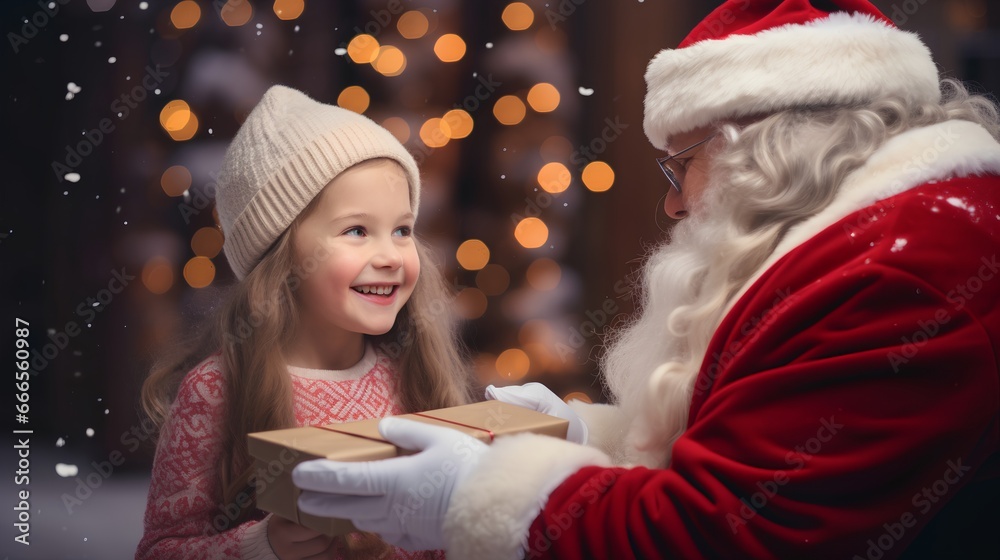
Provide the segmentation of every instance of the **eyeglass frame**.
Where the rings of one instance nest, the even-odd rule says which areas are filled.
[[[681,184],[680,180],[673,171],[665,164],[671,161],[676,161],[686,169],[686,162],[681,164],[677,157],[698,147],[712,140],[718,133],[712,133],[703,139],[674,154],[669,155],[656,158],[656,161],[673,188],[679,193],[681,193]],[[691,157],[683,159],[690,160]]]

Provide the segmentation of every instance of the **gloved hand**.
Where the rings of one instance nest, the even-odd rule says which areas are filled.
[[[560,398],[541,383],[532,382],[519,386],[511,386],[498,388],[490,384],[486,389],[486,398],[520,406],[570,421],[566,440],[576,443],[586,445],[588,438],[588,428],[581,418]]]
[[[357,530],[379,533],[386,542],[408,550],[444,549],[445,545],[442,533],[442,525],[453,491],[475,468],[488,446],[472,437],[453,429],[397,418],[387,418],[380,421],[379,430],[383,438],[404,449],[422,450],[417,454],[370,462],[343,462],[321,459],[306,461],[296,466],[292,472],[293,482],[303,490],[298,500],[299,509],[308,514],[352,520]]]

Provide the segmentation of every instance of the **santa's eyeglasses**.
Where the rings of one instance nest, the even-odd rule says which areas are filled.
[[[692,150],[714,138],[717,133],[713,133],[702,140],[674,154],[658,158],[656,158],[656,161],[672,186],[678,193],[681,193],[681,183],[688,161],[694,157],[678,158],[683,154]],[[679,168],[679,174],[672,169],[668,164],[674,162]]]

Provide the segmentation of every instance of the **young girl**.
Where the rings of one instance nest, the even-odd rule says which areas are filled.
[[[442,553],[406,553],[362,532],[334,539],[255,508],[253,462],[247,447],[247,433],[306,425],[321,425],[464,404],[469,401],[468,380],[447,310],[448,288],[412,232],[419,204],[420,181],[414,159],[391,134],[362,115],[314,101],[299,91],[274,85],[246,119],[225,155],[216,204],[225,238],[224,251],[238,280],[206,332],[196,334],[177,358],[160,360],[143,386],[143,407],[160,428],[138,559],[201,558],[277,559],[364,557],[440,557]]]

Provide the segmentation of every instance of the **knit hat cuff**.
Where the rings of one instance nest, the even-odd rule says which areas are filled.
[[[258,262],[270,246],[288,227],[321,190],[341,173],[352,166],[372,159],[387,158],[397,162],[403,169],[407,179],[411,207],[415,216],[419,208],[420,179],[416,164],[409,152],[386,130],[366,122],[348,124],[337,130],[317,136],[276,171],[253,197],[248,205],[234,221],[231,233],[227,231],[225,253],[237,278],[242,280]]]

